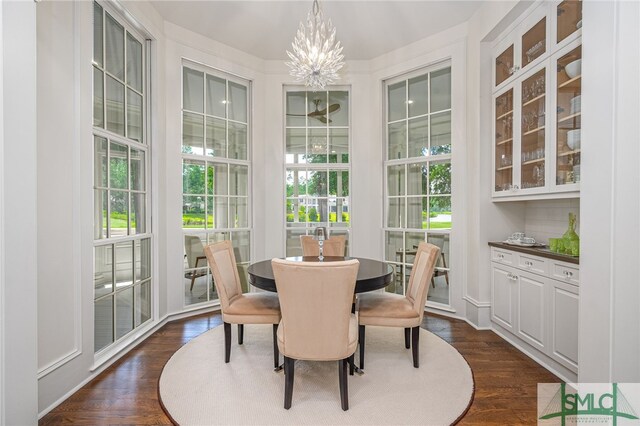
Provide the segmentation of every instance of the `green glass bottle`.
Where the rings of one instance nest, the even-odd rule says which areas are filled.
[[[576,215],[573,213],[569,213],[569,226],[567,230],[563,235],[562,238],[564,242],[564,248],[566,254],[571,254],[571,241],[579,241],[579,235],[575,232],[576,224]]]

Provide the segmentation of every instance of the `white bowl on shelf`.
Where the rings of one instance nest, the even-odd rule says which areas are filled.
[[[581,129],[575,129],[567,132],[567,143],[568,147],[572,150],[575,150],[580,148],[581,140]]]
[[[565,66],[565,71],[567,75],[569,78],[573,78],[581,74],[581,59],[577,59],[577,60],[571,62]]]
[[[577,95],[570,100],[570,113],[573,114],[577,113],[581,111],[581,95]]]

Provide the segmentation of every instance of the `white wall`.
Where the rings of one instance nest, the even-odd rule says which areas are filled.
[[[524,202],[525,218],[525,222],[523,231],[529,236],[533,237],[539,242],[548,244],[548,238],[559,238],[565,233],[568,228],[568,217],[569,213],[574,213],[577,218],[576,232],[580,235],[580,199],[575,198],[573,199],[543,200]]]
[[[37,261],[36,248],[37,240],[36,209],[36,130],[34,124],[36,112],[36,5],[32,2],[1,2],[0,7],[2,11],[2,105],[3,121],[2,148],[2,188],[3,208],[0,212],[3,236],[1,292],[2,332],[1,374],[2,386],[2,424],[35,424],[37,420],[37,284],[36,269]]]

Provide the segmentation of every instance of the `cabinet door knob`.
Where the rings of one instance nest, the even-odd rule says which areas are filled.
[[[566,278],[571,278],[573,275],[574,274],[570,271],[566,271],[565,269],[564,274]]]

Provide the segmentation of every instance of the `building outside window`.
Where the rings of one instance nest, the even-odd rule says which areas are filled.
[[[442,255],[438,260],[428,296],[428,302],[449,305],[449,279],[450,267],[449,250],[452,225],[451,216],[451,69],[450,65],[439,65],[385,81],[386,113],[385,212],[384,236],[385,258],[395,269],[395,280],[386,290],[400,294],[405,293],[418,244],[424,240],[440,247]]]
[[[349,91],[345,89],[312,92],[288,86],[285,90],[285,201],[285,222],[286,256],[298,256],[303,255],[299,236],[313,234],[315,228],[319,226],[327,227],[329,235],[345,235],[349,252],[349,237],[351,225],[349,197],[350,153],[350,132]]]
[[[184,235],[184,284],[185,306],[213,301],[218,299],[203,249],[205,245],[225,240],[232,240],[243,292],[248,292],[248,282],[246,270],[251,260],[251,233],[250,176],[251,171],[250,154],[250,82],[201,65],[185,62],[182,69],[183,78],[182,121],[182,157],[183,201],[182,224]]]

